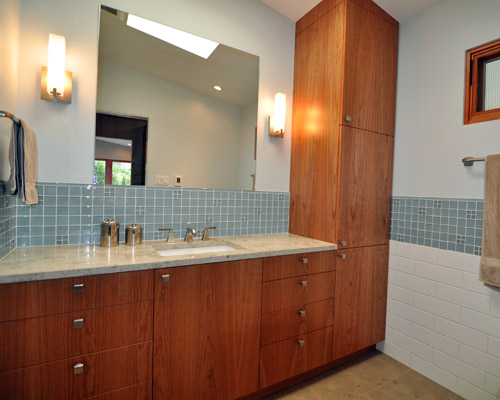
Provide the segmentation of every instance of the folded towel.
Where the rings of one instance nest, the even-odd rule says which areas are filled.
[[[480,265],[479,279],[489,286],[500,288],[500,155],[486,156],[485,169],[484,214],[483,221],[482,255]]]
[[[19,124],[14,124],[12,130],[9,152],[9,161],[11,168],[11,172],[10,177],[6,185],[6,192],[12,195],[16,194],[25,204],[30,205],[38,204],[38,194],[36,189],[37,169],[37,145],[36,136],[33,130],[27,122],[21,119]]]

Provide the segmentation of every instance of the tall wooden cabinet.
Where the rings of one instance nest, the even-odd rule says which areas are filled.
[[[296,24],[295,69],[291,169],[290,233],[336,243],[339,247],[335,296],[334,359],[339,359],[384,339],[391,195],[395,115],[398,33],[398,23],[370,0],[323,0]]]

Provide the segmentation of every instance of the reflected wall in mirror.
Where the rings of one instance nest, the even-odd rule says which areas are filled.
[[[147,145],[144,149],[144,161],[147,155],[143,183],[151,186],[169,176],[169,185],[174,186],[175,176],[182,176],[182,186],[188,187],[251,190],[255,171],[255,155],[259,70],[259,57],[219,44],[211,55],[205,59],[127,25],[128,13],[102,6],[100,20],[97,104],[98,114],[109,114],[147,120]],[[103,148],[102,139],[109,137],[105,130],[96,135],[96,159],[109,159],[97,149]],[[219,86],[223,90],[216,90],[213,86]],[[135,167],[132,162],[132,177]]]

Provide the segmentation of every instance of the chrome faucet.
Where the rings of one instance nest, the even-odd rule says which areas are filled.
[[[185,238],[184,236],[184,241],[191,243],[193,242],[193,236],[196,236],[197,232],[197,230],[193,228],[191,228],[190,223],[189,221],[186,228]]]

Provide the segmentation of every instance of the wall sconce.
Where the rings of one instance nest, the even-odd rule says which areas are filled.
[[[270,115],[269,122],[269,136],[275,137],[282,138],[284,137],[284,133],[286,110],[286,95],[280,92],[275,95],[274,113]]]
[[[42,67],[41,76],[41,99],[47,101],[71,104],[72,94],[72,73],[65,70],[65,37],[53,34],[49,34],[48,59],[48,67]]]

